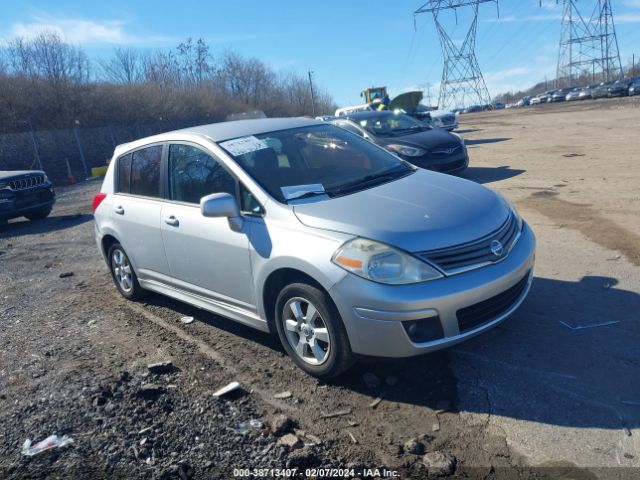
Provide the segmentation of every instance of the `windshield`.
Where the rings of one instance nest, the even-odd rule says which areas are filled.
[[[306,127],[273,132],[224,141],[219,144],[270,194],[281,203],[312,195],[327,195],[331,197],[355,192],[405,175],[415,170],[410,165],[366,140],[333,125],[323,124]]]
[[[377,116],[354,120],[370,133],[376,136],[387,137],[399,136],[426,130],[430,127],[406,115],[400,114],[386,114]]]

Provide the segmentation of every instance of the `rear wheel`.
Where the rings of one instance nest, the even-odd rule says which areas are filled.
[[[118,243],[114,243],[110,248],[108,254],[110,268],[113,280],[119,292],[127,299],[134,300],[141,298],[144,292],[138,281],[136,274],[127,255],[122,246]]]
[[[281,291],[276,302],[276,326],[280,340],[286,352],[299,367],[314,376],[327,379],[339,375],[351,366],[353,358],[347,335],[337,310],[325,292],[313,286],[302,283],[296,283],[287,286]]]
[[[40,220],[45,218],[48,217],[52,210],[52,208],[51,207],[48,207],[37,210],[36,210],[25,215],[26,218],[32,221],[36,220]]]

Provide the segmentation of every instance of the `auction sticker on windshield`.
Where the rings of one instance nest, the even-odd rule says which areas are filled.
[[[254,136],[248,136],[244,137],[238,138],[220,143],[221,146],[234,156],[239,156],[259,150],[269,148],[267,144]]]

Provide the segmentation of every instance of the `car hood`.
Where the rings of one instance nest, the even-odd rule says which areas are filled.
[[[423,97],[423,91],[409,91],[394,97],[391,101],[389,105],[389,110],[393,111],[397,109],[404,110],[406,113],[411,114],[415,113],[418,105]]]
[[[403,144],[422,147],[420,148],[431,149],[440,146],[448,146],[454,144],[459,145],[460,143],[457,137],[445,130],[438,128],[433,128],[433,129],[396,137],[381,137],[382,143],[387,144]]]
[[[16,171],[6,171],[0,170],[0,179],[4,180],[17,177],[36,175],[44,175],[43,171],[36,170]]]
[[[475,240],[482,237],[499,228],[507,218],[509,211],[504,202],[492,191],[476,183],[455,177],[419,169],[414,173],[403,178],[366,190],[334,199],[296,205],[292,208],[296,216],[306,226],[369,238],[413,252],[442,248]]]

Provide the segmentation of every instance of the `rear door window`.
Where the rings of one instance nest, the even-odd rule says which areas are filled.
[[[130,194],[150,197],[160,197],[160,180],[162,149],[162,145],[156,145],[135,151],[132,155],[130,181]]]

